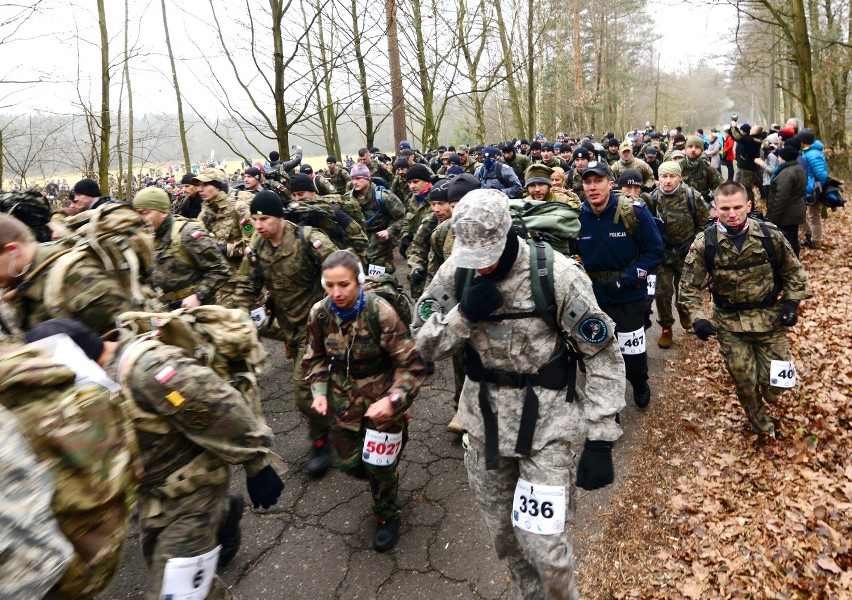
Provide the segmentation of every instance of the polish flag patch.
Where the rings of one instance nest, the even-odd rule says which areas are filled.
[[[158,383],[164,385],[176,374],[176,370],[171,366],[166,366],[153,376]]]
[[[321,240],[315,240],[312,245],[313,245],[314,249],[318,249],[322,247],[323,243]]]
[[[197,239],[203,235],[203,233],[201,230],[197,230],[192,233],[191,236],[193,239]]]

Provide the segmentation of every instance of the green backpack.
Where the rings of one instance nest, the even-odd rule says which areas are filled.
[[[407,328],[411,326],[412,319],[411,299],[403,291],[403,286],[398,284],[394,276],[389,274],[378,274],[367,277],[363,287],[364,291],[373,293],[387,301],[394,309]],[[380,338],[381,331],[376,311],[370,311],[370,329],[376,339]]]
[[[580,233],[579,211],[561,202],[551,202],[526,199],[511,199],[508,204],[514,227],[519,237],[546,242],[554,250],[558,251],[567,256],[572,254],[573,242]]]
[[[52,210],[48,199],[39,192],[32,190],[0,193],[0,211],[16,218],[28,226],[35,236],[38,242],[50,242],[52,235],[49,225]]]

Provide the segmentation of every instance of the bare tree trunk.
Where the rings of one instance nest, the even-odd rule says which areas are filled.
[[[535,14],[533,0],[528,0],[527,45],[527,113],[528,135],[532,138],[536,133],[536,105],[535,82],[535,48],[534,37],[535,33],[534,20]]]
[[[575,127],[580,128],[583,117],[583,90],[584,86],[583,75],[583,61],[581,48],[580,25],[580,0],[573,0],[573,16],[572,43],[574,70],[574,76],[573,80],[574,88],[574,105],[573,118]]]
[[[100,154],[98,158],[98,173],[99,183],[102,193],[108,194],[109,188],[110,144],[110,130],[109,86],[110,82],[109,67],[109,53],[107,29],[104,5],[104,0],[97,0],[97,5],[99,21],[101,60],[101,95]]]
[[[184,159],[184,169],[188,170],[191,163],[186,137],[186,131],[182,105],[182,99],[180,91],[178,79],[176,73],[175,63],[170,40],[165,0],[161,0],[162,15],[166,44],[169,58],[174,89],[176,96],[179,133]]]
[[[367,82],[367,77],[365,61],[360,42],[359,12],[357,4],[357,0],[351,0],[351,14],[353,21],[353,41],[356,61],[358,66],[358,78],[364,113],[366,145],[369,148],[374,146],[375,133],[369,93]]]
[[[3,130],[4,129],[0,128],[0,190],[4,189],[3,183],[4,169],[4,151],[3,134]]]
[[[398,32],[395,0],[385,0],[385,6],[387,26],[387,40],[389,60],[389,71],[391,82],[392,110],[395,149],[401,141],[406,138],[406,114],[398,39]]]
[[[798,69],[798,83],[805,124],[816,132],[818,138],[820,135],[820,123],[819,112],[813,82],[812,57],[810,39],[808,34],[807,23],[803,0],[791,0],[790,6],[794,37],[797,42],[792,46]]]
[[[501,0],[492,0],[496,10],[498,28],[503,56],[503,62],[507,80],[507,85],[509,93],[509,100],[515,122],[515,132],[522,133],[526,129],[520,107],[520,96],[515,81],[515,70],[512,57],[512,52],[509,43],[506,25],[502,13]]]
[[[284,13],[283,0],[269,0],[272,20],[273,50],[274,79],[273,88],[273,96],[275,105],[276,135],[279,155],[288,161],[290,157],[289,146],[289,129],[284,94],[285,85],[284,78],[284,56],[282,32],[282,24]]]
[[[326,47],[320,0],[316,0],[317,21],[320,56],[323,72],[323,87],[325,95],[325,120],[327,131],[327,137],[324,129],[327,151],[339,158],[341,154],[337,123],[337,112],[335,108],[335,102],[331,90],[331,80],[333,69],[329,62],[333,53],[327,51]]]
[[[125,198],[130,200],[133,196],[133,160],[134,132],[132,91],[129,70],[128,38],[127,33],[129,22],[129,0],[125,0],[125,34],[124,63],[123,67],[124,73],[124,78],[127,85],[128,111],[128,122],[127,163],[127,176],[126,180],[127,190]],[[185,167],[189,170],[189,164]]]
[[[412,24],[415,32],[415,49],[418,73],[417,72],[423,107],[423,119],[421,141],[424,147],[436,147],[435,138],[436,138],[434,108],[433,102],[434,98],[433,88],[429,80],[425,54],[426,50],[422,27],[422,21],[419,2],[415,1],[411,4],[413,12]]]

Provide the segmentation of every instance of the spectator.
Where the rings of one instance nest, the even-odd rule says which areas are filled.
[[[790,244],[795,254],[799,255],[799,247],[798,232],[799,226],[805,222],[805,209],[804,198],[808,179],[802,166],[797,162],[798,148],[794,145],[787,145],[778,152],[778,165],[774,170],[770,178],[769,190],[767,202],[767,219],[777,225]]]
[[[798,161],[805,170],[807,178],[807,186],[805,194],[807,198],[807,217],[804,223],[805,236],[806,238],[802,245],[814,249],[820,249],[822,233],[822,217],[823,205],[818,201],[822,189],[829,177],[828,166],[823,150],[824,146],[821,141],[815,139],[815,131],[808,129],[802,129],[796,136],[801,142],[802,154]]]

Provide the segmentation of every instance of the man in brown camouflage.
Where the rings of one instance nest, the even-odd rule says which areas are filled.
[[[170,214],[168,195],[157,187],[149,187],[138,192],[133,199],[133,206],[154,232],[155,256],[150,281],[161,293],[158,299],[171,309],[187,308],[216,303],[216,292],[231,279],[231,269],[214,240],[199,222],[192,221]]]
[[[432,210],[429,203],[429,193],[432,187],[432,173],[426,166],[418,163],[411,166],[407,169],[405,178],[408,190],[404,200],[406,212],[404,218],[400,238],[399,252],[403,257],[407,259],[408,250],[419,227],[423,220],[432,216]]]
[[[749,204],[747,192],[739,182],[725,182],[717,188],[714,203],[718,221],[696,236],[685,261],[679,289],[681,302],[698,337],[703,341],[714,335],[718,336],[719,348],[736,389],[736,393],[754,432],[773,437],[776,425],[766,412],[765,403],[775,404],[782,391],[795,386],[795,371],[785,331],[797,323],[799,302],[810,297],[806,273],[782,232],[771,225],[748,218]],[[704,314],[702,286],[705,278],[709,278],[713,307],[712,323]]]
[[[601,487],[613,482],[611,448],[622,432],[615,415],[624,405],[624,365],[615,340],[613,321],[597,306],[590,282],[573,260],[553,252],[552,283],[556,313],[536,313],[531,268],[545,248],[532,249],[512,233],[507,196],[492,189],[469,192],[456,207],[452,218],[455,241],[453,251],[419,300],[415,312],[417,347],[426,360],[441,360],[465,348],[467,376],[457,413],[469,436],[465,459],[470,483],[498,556],[507,560],[515,597],[577,599],[573,553],[565,523],[574,513],[575,483],[586,490]],[[569,353],[562,340],[585,359],[587,396],[571,382]],[[457,288],[457,270],[468,282],[461,293]],[[586,439],[579,464],[574,461]]]
[[[465,145],[458,146],[458,155],[461,164],[462,170],[466,173],[474,174],[478,168],[482,166],[481,163],[477,162],[475,158],[471,155],[469,147]]]
[[[625,141],[620,146],[620,159],[611,165],[611,169],[616,181],[621,173],[628,168],[632,168],[637,170],[643,178],[643,187],[647,190],[652,189],[655,185],[653,171],[647,163],[640,159],[633,156],[633,147],[629,142]]]
[[[369,274],[382,273],[393,274],[395,270],[393,253],[396,238],[400,235],[404,223],[405,207],[397,196],[385,189],[381,190],[371,181],[369,169],[360,163],[353,165],[351,173],[353,188],[349,194],[360,203],[366,226],[366,232],[369,238],[368,263]]]
[[[240,199],[233,199],[228,196],[225,172],[219,169],[205,169],[195,176],[193,183],[197,183],[203,203],[200,218],[211,235],[229,264],[232,274],[229,282],[221,286],[218,292],[217,303],[228,308],[242,308],[248,310],[252,309],[253,299],[248,297],[239,289],[236,274],[246,252],[253,229],[247,201]]]
[[[351,179],[347,170],[339,166],[337,162],[337,158],[333,155],[329,155],[326,160],[327,169],[326,172],[326,177],[334,188],[334,193],[342,195],[349,191],[351,184]]]
[[[653,214],[662,220],[665,225],[665,259],[657,268],[655,284],[655,298],[658,314],[658,321],[662,329],[658,342],[660,348],[669,349],[673,343],[672,328],[674,321],[671,305],[674,298],[681,325],[685,330],[690,330],[691,322],[685,310],[682,306],[677,292],[683,269],[683,261],[696,235],[703,230],[709,217],[709,212],[699,192],[691,188],[681,178],[681,165],[673,161],[669,161],[662,164],[659,169],[660,187],[651,194],[650,201],[647,205]]]
[[[0,289],[9,290],[3,297],[3,303],[8,305],[14,313],[14,328],[20,331],[26,331],[36,324],[57,317],[68,317],[78,319],[97,332],[103,333],[115,327],[115,317],[122,312],[133,309],[129,295],[116,278],[109,275],[99,261],[92,256],[84,255],[66,275],[62,285],[64,300],[58,313],[47,306],[55,306],[53,299],[45,299],[45,282],[52,266],[52,258],[63,251],[63,246],[55,244],[40,245],[36,243],[29,229],[16,218],[0,213]]]
[[[365,148],[361,148],[358,152],[358,162],[366,167],[369,171],[371,177],[379,177],[383,179],[390,185],[393,178],[393,173],[383,164],[379,161],[375,159],[369,149]]]
[[[293,382],[296,407],[308,418],[312,449],[306,468],[310,475],[319,476],[325,473],[331,464],[331,456],[328,444],[329,420],[311,410],[311,397],[302,366],[308,317],[311,308],[323,295],[320,266],[325,258],[338,249],[325,233],[312,227],[300,227],[284,219],[284,208],[276,194],[265,190],[257,194],[250,207],[252,218],[258,234],[255,244],[240,270],[240,277],[252,280],[257,291],[264,287],[268,290],[270,317],[275,319],[285,345],[286,356],[294,360]]]
[[[529,158],[523,154],[517,153],[513,144],[509,142],[505,142],[500,148],[503,158],[503,162],[511,167],[523,185],[524,181],[524,173],[531,163]]]
[[[524,176],[526,189],[529,199],[548,202],[559,202],[570,206],[579,210],[581,206],[581,202],[577,195],[567,190],[561,192],[553,189],[553,183],[551,177],[553,173],[553,169],[541,163],[536,163],[527,168]]]
[[[262,418],[255,414],[249,401],[210,368],[202,365],[180,348],[162,343],[155,338],[134,336],[123,329],[103,342],[98,360],[110,378],[120,384],[123,397],[132,416],[142,460],[143,476],[138,490],[139,518],[142,552],[148,569],[144,595],[145,600],[160,600],[165,572],[169,559],[201,557],[213,551],[220,543],[219,536],[226,516],[237,528],[244,504],[240,496],[228,497],[229,464],[242,464],[246,470],[248,491],[254,507],[275,505],[284,485],[270,463],[272,432]],[[232,598],[231,592],[215,573],[215,553],[208,563],[199,559],[199,568],[207,571],[211,581],[207,599],[222,600]]]
[[[696,135],[687,139],[685,150],[685,158],[680,164],[684,184],[698,191],[705,202],[710,202],[713,192],[723,181],[722,174],[711,166],[709,160],[704,154],[704,142],[702,138]]]
[[[311,308],[303,367],[310,385],[314,411],[332,419],[330,439],[336,465],[347,473],[367,475],[373,495],[373,511],[378,523],[374,537],[374,548],[379,551],[389,550],[397,540],[400,524],[399,479],[397,469],[407,434],[405,411],[410,407],[427,375],[425,364],[418,353],[407,324],[403,323],[392,306],[378,295],[363,291],[364,276],[362,267],[353,254],[343,251],[331,255],[323,264],[323,282],[328,295]]]

